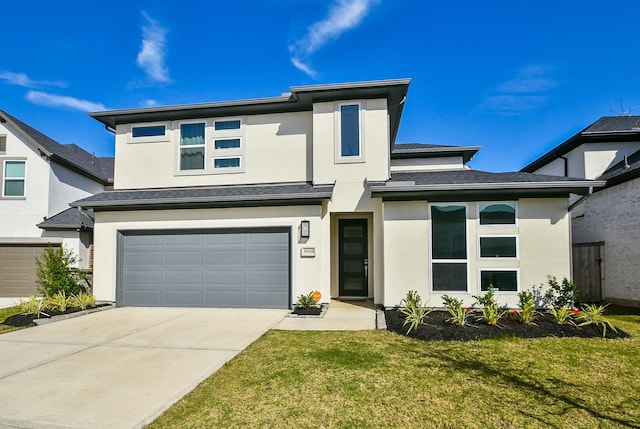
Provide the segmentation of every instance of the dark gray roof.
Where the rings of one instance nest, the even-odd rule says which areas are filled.
[[[593,187],[603,186],[605,182],[519,172],[494,173],[467,169],[460,170],[396,173],[392,174],[391,180],[385,184],[377,183],[370,186],[372,195],[390,199],[406,200],[411,199],[440,199],[457,200],[500,198],[514,198],[532,196],[540,197],[547,196],[564,196],[570,193],[583,194],[589,191]]]
[[[616,143],[640,140],[640,116],[619,116],[617,117],[602,117],[592,124],[570,138],[533,161],[520,170],[524,172],[533,172],[556,159],[566,154],[577,147],[585,143]]]
[[[91,208],[96,210],[141,209],[147,208],[152,209],[183,208],[213,207],[248,206],[304,204],[316,204],[331,197],[334,185],[314,186],[309,183],[290,183],[288,184],[254,185],[180,188],[173,188],[134,190],[108,191],[73,202],[70,206],[75,207]]]
[[[109,127],[114,128],[120,124],[189,119],[287,112],[312,111],[314,102],[362,99],[386,98],[390,118],[391,144],[395,141],[406,96],[411,79],[393,79],[363,82],[343,83],[290,87],[290,93],[278,97],[194,104],[115,110],[89,113],[89,115]]]
[[[605,171],[597,180],[603,180],[607,182],[607,187],[609,187],[635,178],[640,177],[640,150],[639,150],[622,160]]]
[[[480,146],[456,146],[440,145],[416,143],[404,143],[402,144],[396,144],[393,148],[391,155],[391,159],[414,158],[427,158],[451,156],[462,156],[464,163],[469,162],[473,157],[480,150]]]
[[[46,218],[44,221],[37,225],[40,228],[47,230],[64,230],[89,229],[93,229],[94,223],[93,210],[80,210],[77,208],[69,208],[49,218]]]
[[[7,122],[20,131],[43,153],[54,161],[66,166],[91,179],[106,184],[113,181],[113,168],[114,158],[110,157],[97,158],[80,147],[74,144],[61,144],[4,111],[0,110],[0,121]]]

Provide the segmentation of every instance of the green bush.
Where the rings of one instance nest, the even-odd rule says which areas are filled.
[[[79,293],[79,294],[71,296],[69,300],[69,306],[80,308],[82,311],[89,307],[96,307],[96,302],[95,298],[92,294],[84,292]]]
[[[549,287],[544,296],[546,302],[551,305],[551,307],[558,309],[566,306],[571,307],[575,307],[575,303],[579,295],[579,291],[575,283],[570,281],[566,278],[563,278],[561,285],[558,281],[555,276],[547,275],[547,282]]]
[[[409,325],[409,328],[406,334],[408,334],[422,324],[424,319],[431,311],[426,308],[423,304],[420,296],[416,291],[408,290],[406,297],[401,302],[401,313],[405,315],[403,326]]]
[[[507,311],[498,307],[498,303],[495,299],[493,290],[490,289],[484,296],[480,295],[473,295],[472,297],[477,300],[478,303],[483,306],[482,315],[479,319],[485,322],[490,325],[497,325],[499,320],[507,314]]]
[[[49,246],[44,251],[42,255],[36,260],[37,270],[37,283],[39,292],[44,296],[50,297],[59,292],[64,292],[67,297],[79,293],[85,289],[80,285],[81,281],[88,281],[88,275],[80,269],[73,266],[77,261],[73,254],[62,247],[56,248]]]
[[[313,292],[308,293],[310,294],[304,295],[306,294],[301,294],[298,298],[298,308],[302,309],[306,309],[315,306],[317,302],[313,297]]]
[[[46,299],[40,299],[33,295],[30,295],[27,301],[20,300],[20,309],[22,314],[31,314],[35,315],[39,319],[42,314],[49,316],[45,311],[50,307]]]
[[[462,305],[463,301],[459,299],[445,295],[441,297],[445,306],[445,308],[451,316],[447,321],[460,326],[470,325],[467,320],[471,312],[471,308],[463,308]]]

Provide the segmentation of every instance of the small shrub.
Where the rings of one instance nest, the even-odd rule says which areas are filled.
[[[421,324],[423,324],[424,318],[432,311],[423,306],[421,298],[417,292],[411,290],[408,291],[406,297],[401,302],[401,313],[405,315],[403,326],[409,325],[409,329],[406,333],[407,335]]]
[[[552,307],[549,311],[553,316],[557,324],[573,323],[572,316],[580,312],[571,308],[567,306],[563,306],[561,307]]]
[[[523,291],[518,294],[519,302],[519,306],[521,310],[518,314],[519,320],[524,324],[528,325],[532,324],[538,314],[536,310],[536,305],[535,301],[533,297],[533,293],[529,291]]]
[[[479,304],[483,306],[482,315],[479,319],[485,322],[490,325],[497,325],[498,321],[507,314],[507,311],[498,307],[498,304],[494,297],[494,292],[490,289],[484,296],[478,295],[473,295],[473,298],[475,298]]]
[[[33,295],[30,295],[27,301],[20,300],[20,308],[22,314],[34,314],[39,319],[42,314],[49,316],[45,311],[49,308],[48,303],[45,299],[40,299]]]
[[[298,307],[302,309],[313,307],[317,302],[313,297],[313,292],[308,293],[310,294],[304,295],[306,294],[301,294],[298,298]]]
[[[68,296],[79,293],[84,289],[78,284],[82,281],[88,282],[88,275],[82,270],[73,266],[77,261],[72,252],[67,250],[62,247],[56,248],[49,246],[44,251],[40,258],[36,258],[38,291],[44,296],[50,297],[61,291]]]
[[[89,307],[96,307],[96,302],[95,297],[91,294],[84,292],[80,292],[79,294],[71,296],[69,300],[69,306],[80,308],[82,311]]]
[[[576,301],[579,295],[579,290],[574,282],[570,282],[567,278],[563,278],[562,283],[559,283],[555,276],[547,275],[549,289],[545,292],[544,297],[545,302],[554,308],[558,308],[566,306],[570,307],[574,307]]]
[[[594,304],[586,304],[581,306],[581,310],[576,316],[576,321],[581,322],[576,325],[580,327],[593,324],[599,327],[603,330],[603,339],[606,335],[607,325],[615,332],[617,332],[616,328],[611,323],[604,315],[604,311],[609,304],[597,306]]]
[[[459,326],[463,326],[468,325],[468,318],[471,313],[471,308],[462,308],[462,300],[448,296],[449,295],[444,295],[442,298],[446,309],[451,316],[447,321]]]
[[[50,308],[56,309],[64,313],[70,305],[71,296],[67,296],[65,292],[62,290],[47,298],[46,299]]]

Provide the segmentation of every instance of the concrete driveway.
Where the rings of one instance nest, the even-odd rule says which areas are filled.
[[[281,310],[147,308],[126,307],[104,311],[76,318],[0,335],[0,428],[133,428],[148,423],[281,320],[288,311]]]

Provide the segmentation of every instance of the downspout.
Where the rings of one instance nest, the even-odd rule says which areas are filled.
[[[592,195],[593,191],[593,186],[590,186],[588,192],[568,207],[568,212],[570,212],[576,207],[586,200]]]

